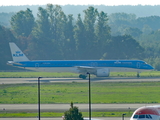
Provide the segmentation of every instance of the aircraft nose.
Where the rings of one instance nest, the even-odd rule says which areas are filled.
[[[154,68],[154,66],[153,68],[150,64],[150,69],[153,70]]]

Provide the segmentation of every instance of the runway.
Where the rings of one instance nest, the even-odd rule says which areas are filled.
[[[142,106],[146,106],[147,104],[92,104],[91,107],[94,112],[106,111],[125,110],[125,111],[134,110]],[[36,112],[38,108],[37,104],[0,104],[0,111],[1,113],[10,112],[25,112],[27,111]],[[150,81],[160,81],[160,79],[158,78],[91,78],[91,82],[133,82]],[[70,105],[68,104],[41,104],[41,112],[47,112],[45,111],[51,112],[49,111],[56,112],[63,112],[69,109]],[[37,83],[38,78],[0,78],[0,84],[13,84],[30,83]],[[41,78],[41,82],[47,82],[51,83],[58,82],[88,82],[88,79],[84,80],[77,78]],[[77,106],[81,112],[82,111],[87,112],[88,110],[88,104],[74,104],[74,106]],[[0,120],[36,120],[39,118],[0,118]],[[107,118],[102,117],[100,118],[95,118],[92,120],[119,120],[123,118]],[[62,120],[61,116],[60,118],[42,118],[42,120]],[[129,120],[129,118],[125,118],[125,120]],[[156,105],[154,104],[148,104],[150,105]]]
[[[123,78],[91,78],[91,82],[135,82],[150,81],[160,81],[160,78],[135,78],[137,77],[130,78],[132,77],[126,78],[127,77]],[[37,83],[38,79],[39,78],[0,78],[0,84],[14,84],[29,83]],[[48,82],[52,83],[57,82],[88,82],[88,79],[83,80],[85,79],[75,78],[41,78],[41,80],[40,78],[41,82]]]
[[[139,107],[145,106],[148,105],[158,105],[156,104],[91,104],[92,112],[96,112],[113,111],[118,111],[116,110],[121,111],[121,110],[124,111],[132,111],[138,108]],[[38,106],[37,104],[0,104],[0,112],[29,112],[27,111],[33,112],[37,112]],[[41,112],[62,112],[66,111],[70,108],[70,104],[41,104]],[[77,106],[81,112],[88,112],[88,104],[74,104],[74,106]]]
[[[0,107],[0,111],[1,113],[12,112],[26,112],[28,111],[33,112],[37,112],[38,114],[38,108],[37,104],[1,104]],[[63,112],[67,110],[71,107],[70,106],[69,104],[41,104],[41,112],[47,112],[45,111],[52,112],[60,112],[65,113]],[[107,107],[108,111],[110,109],[114,110],[115,109],[128,109],[128,105],[126,104],[118,104],[120,105],[112,104],[92,104],[92,111],[101,111],[106,109]],[[77,106],[81,112],[84,111],[88,112],[88,104],[74,104],[74,106]],[[0,118],[0,120],[36,120],[39,118]],[[112,117],[102,117],[98,118],[93,118],[93,120],[119,120],[122,118],[116,117],[118,118]],[[63,120],[62,117],[58,117],[60,118],[41,118],[41,120]],[[135,105],[131,104],[129,105],[131,109],[135,109],[135,107],[140,106],[141,106],[140,104],[138,105],[139,104]],[[129,118],[125,118],[125,120],[129,120]]]

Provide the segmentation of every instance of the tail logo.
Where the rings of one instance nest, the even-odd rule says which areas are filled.
[[[16,51],[16,53],[12,55],[14,56],[12,57],[21,57],[25,55],[20,51]]]

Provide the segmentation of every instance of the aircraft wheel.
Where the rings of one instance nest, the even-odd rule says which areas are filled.
[[[80,74],[79,77],[79,78],[86,79],[87,76],[85,75]]]
[[[86,79],[87,76],[85,75],[84,74],[82,78],[85,79]]]
[[[138,72],[137,74],[137,78],[141,77],[140,76]]]
[[[79,78],[82,78],[84,76],[81,74],[80,73]]]

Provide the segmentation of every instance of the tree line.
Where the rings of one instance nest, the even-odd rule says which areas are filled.
[[[123,35],[130,35],[143,47],[145,55],[143,60],[147,61],[149,63],[154,66],[157,70],[160,70],[160,32],[160,16],[155,16],[141,17],[137,18],[135,14],[119,13],[114,13],[109,16],[109,25],[112,29],[111,34],[112,32],[112,36]]]
[[[8,52],[8,42],[12,41],[16,43],[25,53],[30,59],[52,60],[54,59],[66,60],[70,59],[74,60],[91,59],[141,59],[143,60],[149,58],[148,54],[144,51],[147,51],[137,39],[137,35],[142,35],[140,28],[134,28],[129,24],[130,20],[135,19],[135,15],[126,14],[122,14],[118,13],[115,17],[112,13],[112,17],[108,17],[108,14],[95,8],[91,6],[84,10],[84,17],[80,14],[77,15],[77,18],[74,18],[72,14],[66,15],[62,10],[61,6],[57,5],[48,4],[45,8],[39,7],[36,19],[29,8],[25,10],[21,10],[11,17],[11,29],[6,28],[1,26],[0,32],[4,32],[8,35],[5,37],[0,33],[0,40],[2,40],[0,47],[1,49],[5,49],[7,52],[5,52],[7,57],[3,60],[7,61],[10,55]],[[117,28],[124,28],[129,33],[125,33],[123,29],[116,31],[116,26],[114,29],[114,24],[111,23],[111,19],[113,23],[119,22],[122,24],[118,24]],[[123,17],[116,17],[120,15]],[[0,54],[5,54],[1,52],[0,52]]]

